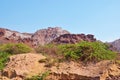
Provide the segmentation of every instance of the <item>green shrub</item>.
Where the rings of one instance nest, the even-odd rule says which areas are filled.
[[[67,59],[68,57],[72,59],[80,59],[82,61],[95,61],[106,60],[115,59],[116,57],[116,53],[111,51],[110,49],[109,51],[109,46],[108,46],[105,44],[101,42],[88,42],[82,41],[84,42],[81,42],[77,44],[73,44],[61,45],[64,47],[61,47],[61,49]]]
[[[84,61],[94,61],[107,60],[115,59],[116,57],[116,53],[110,50],[109,51],[109,46],[101,42],[82,42],[77,45],[80,47],[81,47],[81,58],[79,59],[82,59]]]
[[[0,45],[0,50],[1,52],[5,52],[13,54],[23,53],[27,53],[31,51],[32,49],[28,46],[22,43],[14,44],[12,43],[8,43],[10,44],[6,44]]]
[[[82,42],[75,44],[58,44],[60,45],[51,44],[43,46],[39,46],[41,47],[37,48],[38,52],[50,55],[54,53],[54,55],[58,56],[62,56],[62,58],[69,60],[79,60],[87,62],[90,61],[95,61],[93,62],[103,60],[108,60],[115,59],[116,57],[116,53],[110,50],[109,51],[109,46],[101,42],[88,42],[82,41]]]
[[[61,54],[63,54],[64,58],[68,59],[66,60],[71,59],[76,59],[76,60],[80,58],[80,53],[79,55],[80,51],[79,47],[74,44],[65,44],[63,45],[58,45],[59,49],[61,50]]]
[[[5,67],[5,63],[8,61],[8,57],[11,55],[9,53],[1,52],[0,53],[0,70],[1,70]]]

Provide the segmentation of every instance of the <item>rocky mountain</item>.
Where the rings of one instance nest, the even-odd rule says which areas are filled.
[[[119,63],[120,58],[116,59],[115,61],[111,60],[101,60],[98,62],[89,62],[81,61],[80,59],[76,60],[75,58],[75,60],[71,58],[71,60],[70,60],[66,58],[65,60],[66,55],[62,55],[59,54],[59,50],[57,55],[54,57],[55,56],[50,56],[46,54],[47,56],[42,55],[44,54],[34,53],[34,51],[30,53],[22,53],[11,55],[9,56],[8,60],[5,64],[4,68],[1,70],[0,71],[0,80],[40,80],[38,79],[45,80],[120,80],[120,61]],[[15,31],[10,30],[8,29],[0,28],[0,44],[5,43],[19,43],[21,42],[29,45],[35,47],[40,45],[44,45],[50,43],[60,44],[64,44],[68,43],[73,44],[77,43],[81,41],[85,41],[92,42],[96,41],[96,38],[94,38],[94,35],[90,34],[87,35],[83,34],[70,34],[69,32],[58,27],[53,28],[49,27],[48,29],[43,29],[39,30],[32,34],[28,33],[22,33]],[[120,40],[116,40],[116,41],[109,43],[111,44],[119,50],[120,50],[120,48],[119,46]],[[69,56],[74,56],[73,51],[70,51],[70,55],[68,53],[67,55]],[[53,51],[50,53],[55,53],[53,52],[57,50],[57,48],[49,48]],[[93,58],[97,56],[92,55],[92,53],[90,53],[90,58],[92,58],[91,56],[94,56]],[[88,54],[89,56],[88,50],[86,53],[85,51],[85,56]],[[87,57],[82,56],[85,58],[87,58]],[[3,64],[2,62],[4,61],[1,61],[2,65]],[[101,51],[101,50],[102,49],[98,50]],[[84,49],[81,51],[82,52]]]
[[[111,44],[115,51],[116,49],[119,53],[120,51],[120,39],[118,39],[114,41],[109,43],[110,44]]]
[[[65,44],[63,43],[67,44],[65,43],[70,43],[74,44],[79,42],[82,41],[87,41],[92,42],[97,40],[93,37],[95,36],[91,34],[86,35],[84,34],[65,34],[63,35],[62,35],[52,41],[53,43],[62,44],[60,43]]]
[[[49,27],[46,29],[41,29],[37,31],[36,32],[31,34],[29,33],[22,33],[15,31],[10,30],[8,29],[0,28],[0,43],[24,43],[30,46],[35,47],[40,45],[44,45],[50,43],[50,42],[57,43],[76,43],[82,41],[88,41],[93,42],[91,41],[96,41],[96,38],[95,40],[94,35],[90,34],[87,35],[83,34],[69,34],[71,33],[67,31],[62,29],[63,28],[57,27],[53,27],[55,28]]]
[[[61,35],[65,34],[69,34],[69,32],[65,30],[64,30],[61,28],[57,27],[53,28],[49,27],[48,29],[43,29],[39,30],[32,34],[28,33],[22,33],[15,31],[10,30],[8,29],[0,28],[0,43],[23,43],[27,44],[31,46],[35,46],[47,44],[49,43],[54,39],[60,36]]]
[[[62,29],[63,28],[57,27],[54,28],[48,27],[48,29],[43,29],[39,30],[32,35],[33,43],[34,46],[42,45],[50,43],[52,40],[60,36],[60,35],[67,34],[71,34],[67,31]]]

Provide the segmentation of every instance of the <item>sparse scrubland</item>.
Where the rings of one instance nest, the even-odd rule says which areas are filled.
[[[90,42],[82,41],[82,42],[74,44],[49,44],[35,48],[36,53],[41,54],[42,54],[47,57],[44,59],[39,60],[39,63],[45,63],[45,66],[43,67],[51,68],[56,63],[64,62],[69,61],[78,62],[87,63],[96,62],[96,63],[103,60],[116,60],[117,54],[117,53],[112,51],[109,49],[109,45],[106,44],[101,42],[95,41],[97,42]],[[1,44],[0,47],[0,70],[3,70],[5,66],[7,61],[8,61],[8,57],[12,55],[24,53],[28,53],[32,51],[33,49],[26,45],[21,43],[16,44],[10,43],[8,44]],[[49,74],[48,72],[44,72],[39,75],[36,75],[29,78],[26,78],[26,80],[44,80]],[[59,65],[55,65],[55,66],[59,68]]]
[[[33,48],[31,48],[25,44],[21,43],[15,43],[17,44],[11,43],[7,43],[9,44],[1,44],[0,47],[0,51],[2,52],[11,53],[9,54],[14,54],[27,53],[33,50],[31,49]]]
[[[115,59],[117,54],[114,52],[110,50],[109,49],[109,45],[106,44],[101,42],[86,42],[84,41],[79,43],[73,44],[49,44],[44,46],[40,46],[36,49],[37,53],[40,53],[51,56],[52,57],[56,57],[56,55],[59,59],[59,57],[65,60],[79,60],[85,62],[95,62],[103,60],[113,60]]]

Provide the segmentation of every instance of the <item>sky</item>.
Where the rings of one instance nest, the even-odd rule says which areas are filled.
[[[97,39],[105,42],[106,41],[112,41],[116,39],[120,38],[120,0],[0,0],[0,27],[18,31],[21,32],[27,32],[32,33],[39,29],[43,29],[49,27],[60,27],[71,32],[72,33],[76,33],[76,34],[80,33],[89,34],[94,34]]]

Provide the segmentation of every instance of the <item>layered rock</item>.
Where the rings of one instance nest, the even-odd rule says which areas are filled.
[[[34,46],[43,45],[50,43],[50,42],[61,35],[65,34],[69,34],[69,32],[65,30],[61,29],[63,28],[57,27],[53,28],[49,27],[48,29],[43,29],[39,30],[32,35],[33,43]]]
[[[65,34],[63,35],[62,35],[59,37],[53,40],[52,43],[54,43],[61,44],[62,42],[62,44],[66,43],[64,44],[69,43],[73,43],[73,44],[77,43],[81,41],[86,41],[93,42],[97,40],[93,37],[95,36],[91,34],[86,35],[84,34]]]

